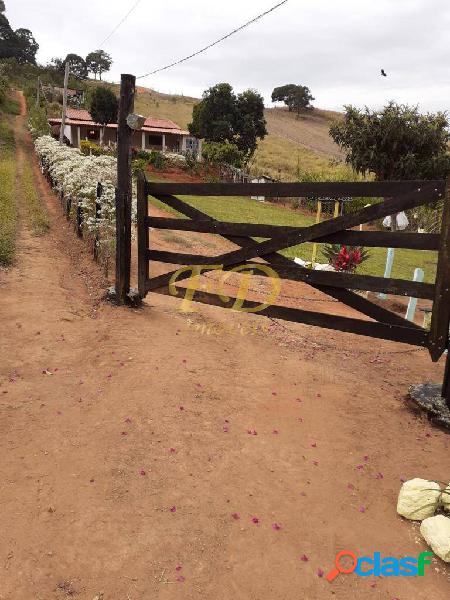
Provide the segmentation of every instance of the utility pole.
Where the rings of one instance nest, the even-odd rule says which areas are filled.
[[[61,123],[59,140],[60,144],[63,144],[65,124],[66,119],[67,99],[67,94],[69,74],[69,70],[70,66],[68,61],[66,61],[65,69],[64,84],[63,101],[62,118]]]
[[[38,76],[37,83],[37,90],[36,105],[36,109],[38,109],[40,105],[40,87],[41,85],[40,76]]]

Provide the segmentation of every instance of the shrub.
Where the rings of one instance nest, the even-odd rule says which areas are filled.
[[[135,177],[140,171],[145,171],[147,167],[148,163],[148,161],[142,158],[137,158],[132,161],[132,173]]]
[[[148,162],[150,162],[151,154],[150,152],[144,150],[140,150],[135,153],[135,158],[146,160]]]
[[[241,167],[244,160],[244,154],[240,151],[236,145],[228,142],[205,142],[203,146],[202,155],[205,160],[213,164],[225,163],[237,167]]]
[[[30,130],[32,137],[35,138],[45,135],[50,135],[50,128],[46,114],[43,108],[30,108],[29,111],[28,126]]]
[[[15,243],[17,224],[16,187],[16,163],[14,153],[14,135],[8,123],[3,119],[0,123],[0,264],[8,265],[12,263],[15,250]]]
[[[153,165],[155,169],[160,170],[164,168],[166,162],[166,158],[165,157],[162,153],[158,151],[152,150],[149,157],[148,162],[152,165]]]
[[[109,154],[109,152],[104,150],[101,146],[91,141],[87,140],[82,140],[80,143],[80,149],[82,154],[86,156],[100,156],[105,154]]]

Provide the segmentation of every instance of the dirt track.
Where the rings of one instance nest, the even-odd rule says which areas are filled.
[[[359,578],[354,575],[341,576],[331,586],[319,573],[330,570],[337,552],[348,548],[359,554],[416,555],[425,548],[415,526],[396,517],[395,506],[401,479],[419,476],[447,481],[450,473],[450,438],[410,411],[403,400],[409,383],[442,378],[443,364],[433,365],[424,350],[202,306],[193,314],[180,313],[178,299],[151,294],[142,310],[118,309],[98,301],[105,282],[61,214],[56,200],[40,179],[41,190],[52,217],[52,233],[35,239],[22,222],[16,267],[0,274],[1,356],[0,360],[1,440],[0,540],[1,600],[43,600],[72,598],[87,600],[209,599],[213,600],[356,599],[440,600],[448,597],[450,569],[437,561],[423,578]],[[18,117],[19,161],[30,155],[29,138],[23,136],[24,118]]]

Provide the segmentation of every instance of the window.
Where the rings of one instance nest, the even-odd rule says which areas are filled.
[[[162,146],[162,135],[155,135],[149,134],[148,137],[148,145],[151,146]]]

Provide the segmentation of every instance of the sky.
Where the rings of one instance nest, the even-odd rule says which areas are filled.
[[[271,93],[274,87],[290,83],[307,85],[315,98],[314,106],[341,111],[346,104],[380,108],[390,100],[417,105],[424,111],[448,110],[450,106],[450,1],[446,0],[291,0],[256,23],[192,60],[161,73],[138,80],[138,84],[164,92],[199,97],[205,89],[219,82],[229,82],[238,92],[248,88],[256,89],[263,95],[267,106],[271,106]],[[136,8],[102,48],[112,55],[114,63],[106,79],[117,82],[122,72],[139,76],[170,63],[203,47],[276,4],[278,0],[189,0],[141,0]],[[6,14],[13,28],[23,27],[31,29],[40,46],[37,58],[41,64],[71,52],[83,56],[99,47],[134,4],[136,0],[5,0]],[[388,77],[380,76],[381,67]]]

